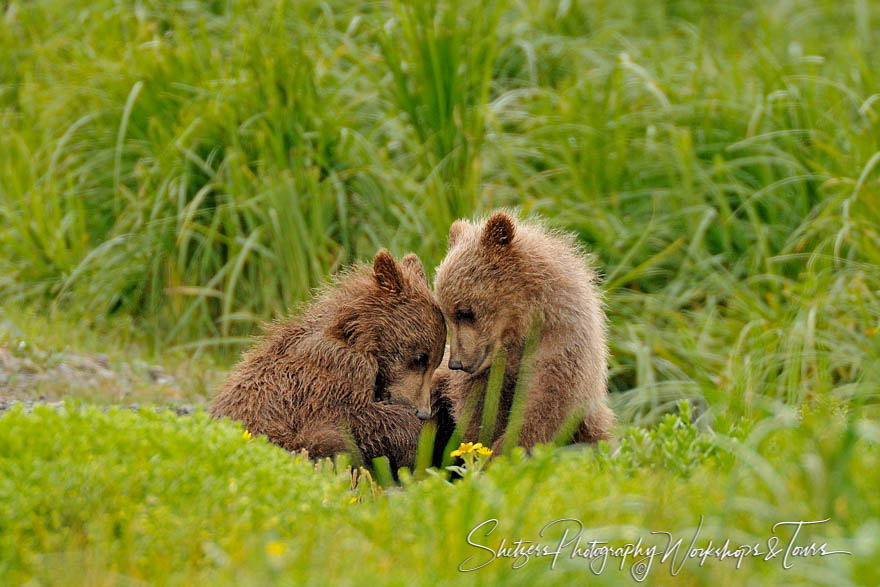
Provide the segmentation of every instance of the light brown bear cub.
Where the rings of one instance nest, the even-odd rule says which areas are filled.
[[[399,263],[384,249],[375,256],[373,267],[358,265],[322,293],[299,318],[273,325],[259,344],[245,355],[211,403],[211,415],[240,420],[252,434],[264,434],[273,442],[290,451],[307,450],[313,459],[347,451],[347,441],[354,442],[367,464],[377,456],[387,456],[393,467],[412,466],[423,420],[431,417],[431,375],[442,359],[446,334],[443,316],[429,288],[420,260],[410,253]]]
[[[571,236],[548,230],[535,223],[517,223],[505,212],[497,212],[480,225],[459,219],[450,227],[448,252],[435,274],[435,292],[451,333],[448,358],[434,374],[434,404],[437,411],[448,410],[456,422],[460,420],[469,392],[483,393],[494,354],[503,346],[508,354],[495,428],[490,434],[496,454],[502,445],[527,333],[533,315],[542,325],[529,387],[519,444],[529,450],[537,443],[551,442],[572,413],[582,420],[573,437],[572,442],[593,442],[608,438],[615,418],[607,402],[607,353],[604,315],[594,272]],[[482,414],[482,398],[477,398],[475,411],[462,440],[477,441]]]

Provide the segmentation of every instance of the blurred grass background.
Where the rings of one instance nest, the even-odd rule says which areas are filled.
[[[352,508],[329,507],[352,492],[330,469],[289,471],[267,446],[265,459],[293,489],[315,474],[335,489],[307,490],[247,489],[249,502],[298,513],[280,526],[240,503],[234,520],[204,507],[205,495],[227,504],[229,479],[240,476],[237,432],[196,419],[158,425],[146,416],[92,416],[103,432],[92,438],[76,412],[7,415],[0,438],[0,496],[0,545],[0,572],[59,582],[58,569],[86,569],[98,583],[124,582],[125,577],[259,583],[285,576],[353,578],[338,557],[365,551],[364,574],[403,583],[443,567],[478,517],[527,510],[505,529],[532,535],[554,516],[571,515],[625,537],[638,530],[689,528],[702,511],[718,531],[761,538],[777,517],[833,517],[825,535],[860,554],[850,559],[822,559],[773,579],[828,584],[876,584],[877,526],[877,395],[880,372],[880,4],[869,0],[617,1],[476,0],[419,2],[4,0],[0,6],[0,350],[24,360],[51,361],[65,345],[108,354],[110,365],[141,355],[166,364],[187,361],[181,380],[200,399],[213,390],[214,362],[228,366],[264,321],[288,314],[334,271],[385,246],[397,255],[414,250],[430,270],[443,258],[450,221],[507,206],[579,235],[601,268],[610,326],[612,396],[625,440],[609,471],[600,455],[545,454],[527,464],[504,463],[452,489],[432,478]],[[132,471],[197,466],[174,448],[191,435],[226,435],[198,467],[182,497],[154,477],[119,484]],[[690,424],[661,427],[680,399],[688,399],[709,446],[728,457],[694,457]],[[719,565],[687,570],[686,582],[751,581],[771,567],[755,564],[739,575]],[[21,444],[45,429],[62,430],[75,450],[53,462],[53,442]],[[188,510],[219,518],[198,531],[222,533],[222,541],[187,531],[157,535],[156,527],[193,528]],[[528,582],[547,579],[546,568],[516,575],[500,565],[487,579]],[[166,389],[144,383],[137,400],[172,401]],[[117,509],[141,512],[150,519],[118,519],[104,498],[120,493]],[[61,498],[92,482],[98,487],[71,505]],[[45,501],[26,501],[35,486],[47,490]],[[568,569],[556,581],[582,578],[585,571]],[[110,449],[132,443],[130,461]],[[651,580],[671,582],[664,570]],[[97,465],[79,462],[93,452]]]
[[[8,304],[36,305],[93,325],[121,315],[158,352],[181,347],[230,359],[265,320],[284,315],[335,270],[386,245],[397,255],[414,250],[432,268],[443,256],[450,221],[508,205],[574,232],[595,253],[604,276],[613,350],[612,385],[626,420],[652,417],[682,395],[748,413],[765,397],[795,402],[827,393],[847,396],[866,376],[877,382],[880,311],[880,185],[878,4],[866,0],[743,2],[546,2],[535,0],[483,2],[109,2],[6,2],[0,29],[0,219],[0,297]]]

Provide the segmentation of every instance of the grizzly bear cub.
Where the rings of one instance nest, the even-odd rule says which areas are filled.
[[[398,264],[384,248],[376,254],[373,266],[357,265],[318,297],[299,318],[272,325],[260,344],[246,354],[212,401],[211,415],[239,420],[252,434],[265,434],[270,441],[290,451],[306,450],[313,459],[330,456],[355,446],[366,463],[379,456],[387,456],[393,468],[412,465],[423,421],[431,417],[431,377],[443,356],[446,332],[443,316],[429,288],[421,262],[411,253]]]
[[[572,442],[593,442],[608,438],[615,418],[607,402],[607,353],[604,316],[594,271],[571,236],[548,230],[535,223],[516,223],[507,213],[497,212],[481,225],[458,219],[449,230],[449,251],[435,273],[435,292],[451,333],[448,358],[433,375],[433,401],[439,418],[445,410],[458,423],[470,393],[484,394],[493,357],[503,346],[507,356],[495,427],[489,434],[496,454],[502,446],[527,335],[532,319],[538,319],[541,328],[525,402],[525,412],[518,444],[529,450],[537,443],[551,442],[572,417],[579,419]],[[462,440],[475,441],[480,434],[483,398],[478,397]]]

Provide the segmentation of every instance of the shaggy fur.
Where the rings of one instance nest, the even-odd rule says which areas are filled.
[[[615,418],[607,403],[607,353],[604,318],[595,273],[571,236],[549,230],[535,223],[517,223],[505,212],[497,212],[482,224],[459,220],[450,227],[448,254],[436,271],[435,291],[450,332],[450,347],[447,358],[433,376],[434,411],[448,410],[454,420],[459,421],[470,391],[484,389],[493,357],[502,346],[507,350],[507,361],[492,446],[497,451],[502,445],[528,329],[533,315],[542,323],[541,338],[535,357],[519,444],[530,450],[533,444],[551,442],[568,416],[577,411],[584,415],[572,442],[593,442],[608,438]],[[463,440],[477,440],[482,413],[482,398],[477,398],[475,410]]]
[[[290,451],[307,450],[311,457],[318,458],[344,452],[352,441],[366,461],[385,454],[394,468],[412,465],[423,419],[431,416],[431,375],[442,358],[446,334],[444,319],[430,291],[421,263],[415,255],[408,255],[398,264],[384,249],[375,256],[373,267],[358,265],[331,287],[327,288],[299,318],[273,325],[260,343],[246,354],[216,395],[211,406],[211,415],[240,420],[252,434],[264,434],[273,442]]]

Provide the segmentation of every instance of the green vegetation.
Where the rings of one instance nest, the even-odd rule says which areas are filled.
[[[489,2],[215,1],[5,0],[0,9],[0,398],[74,395],[95,402],[200,402],[223,375],[214,363],[229,364],[264,320],[285,315],[337,269],[387,246],[396,256],[414,250],[430,269],[441,260],[450,221],[506,205],[577,234],[601,267],[608,311],[613,401],[622,426],[614,449],[540,451],[531,459],[507,455],[452,485],[421,471],[389,490],[324,463],[318,469],[207,417],[75,408],[13,412],[0,418],[0,581],[126,583],[130,580],[247,582],[327,578],[339,583],[441,581],[571,582],[589,576],[581,561],[556,567],[536,559],[514,573],[506,560],[462,576],[454,567],[476,551],[465,542],[466,533],[484,518],[500,518],[494,537],[535,539],[544,523],[571,515],[611,541],[665,529],[686,537],[704,513],[704,536],[764,544],[777,520],[832,519],[809,533],[854,555],[806,559],[784,572],[776,561],[688,563],[676,579],[655,563],[649,583],[780,582],[878,584],[880,508],[876,498],[880,354],[880,4],[869,0],[621,1],[494,0]],[[62,367],[74,356],[89,375],[67,384]],[[597,579],[615,583],[620,573],[610,568]],[[159,364],[175,383],[149,374]]]
[[[32,578],[49,583],[68,583],[73,578],[100,584],[123,584],[139,579],[172,584],[264,584],[268,582],[361,584],[374,578],[390,584],[486,583],[499,582],[568,584],[588,580],[613,585],[627,579],[632,559],[619,571],[619,559],[610,558],[604,572],[594,577],[583,559],[571,559],[567,548],[551,572],[549,558],[533,558],[522,569],[511,570],[514,559],[499,559],[471,574],[456,570],[470,556],[473,567],[488,561],[489,552],[467,544],[465,537],[479,523],[496,517],[500,523],[491,535],[473,534],[475,543],[498,549],[501,538],[535,540],[545,523],[572,516],[585,524],[584,541],[601,538],[619,546],[662,529],[684,540],[676,568],[703,514],[700,545],[730,538],[733,546],[759,543],[764,552],[775,522],[832,518],[829,523],[800,532],[796,545],[827,542],[830,550],[848,550],[854,554],[792,559],[794,567],[784,571],[781,559],[746,558],[738,571],[733,560],[689,560],[674,578],[670,573],[671,561],[654,560],[649,584],[768,584],[877,584],[879,494],[876,490],[880,428],[875,421],[846,416],[824,404],[797,417],[786,409],[750,429],[710,438],[692,425],[687,415],[671,416],[655,429],[628,432],[619,450],[541,449],[525,460],[520,449],[452,485],[433,474],[417,480],[403,474],[401,487],[383,490],[363,472],[354,481],[343,463],[313,465],[257,438],[247,439],[239,427],[210,421],[204,412],[180,418],[167,413],[38,407],[31,415],[19,409],[0,417],[0,573],[5,585]],[[547,531],[543,542],[559,544],[562,527]],[[792,529],[776,530],[782,546],[788,544]]]

